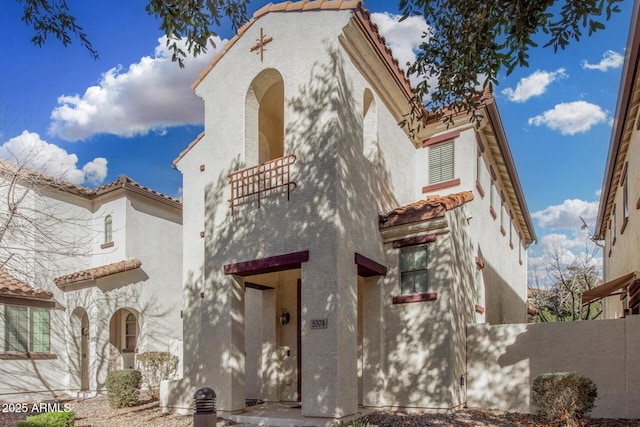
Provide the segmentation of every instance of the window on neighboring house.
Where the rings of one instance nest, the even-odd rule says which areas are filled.
[[[625,227],[628,220],[629,215],[628,200],[628,181],[627,177],[628,175],[628,171],[625,167],[625,170],[623,178],[623,227]]]
[[[429,184],[434,184],[454,179],[454,142],[452,141],[447,142],[429,147]]]
[[[5,352],[17,352],[21,353],[32,352],[45,353],[50,351],[50,313],[48,309],[40,308],[33,308],[5,305]]]
[[[428,289],[428,247],[425,243],[424,245],[412,246],[401,248],[400,257],[401,287],[401,291],[404,295],[408,294],[427,293]]]
[[[125,324],[125,348],[130,350],[134,350],[137,345],[137,323],[136,316],[130,312],[126,317]]]
[[[105,218],[104,223],[104,243],[108,243],[112,242],[112,216],[108,214]]]
[[[612,212],[612,220],[610,232],[611,245],[614,245],[616,240],[616,231],[617,227],[616,212],[616,206],[614,205]]]

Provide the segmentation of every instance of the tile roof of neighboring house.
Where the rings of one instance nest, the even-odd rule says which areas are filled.
[[[4,160],[0,160],[0,174],[16,175],[20,180],[34,186],[42,185],[50,188],[72,194],[92,200],[98,197],[116,190],[123,188],[153,199],[160,201],[178,208],[182,207],[182,203],[178,200],[141,185],[125,175],[120,175],[116,181],[94,189],[87,188],[61,179],[52,177],[20,165]]]
[[[46,300],[50,300],[54,297],[51,292],[36,288],[14,277],[4,269],[0,269],[0,297],[8,297],[28,299]]]
[[[408,205],[397,208],[383,215],[379,215],[379,228],[385,228],[410,223],[423,221],[443,217],[447,211],[462,205],[467,202],[473,200],[474,196],[471,192],[467,191],[443,196],[431,196]]]
[[[89,280],[93,280],[115,274],[140,268],[142,264],[139,259],[131,259],[88,269],[61,276],[54,278],[55,284],[60,287]]]
[[[182,204],[179,200],[165,195],[149,188],[141,185],[132,179],[126,176],[121,174],[116,181],[113,182],[92,190],[96,197],[109,193],[118,189],[123,188],[143,195],[166,203],[174,206],[175,207],[181,208]]]

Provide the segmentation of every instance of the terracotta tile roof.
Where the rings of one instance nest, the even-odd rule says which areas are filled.
[[[377,49],[379,54],[398,83],[408,100],[413,99],[413,89],[407,76],[392,53],[391,48],[386,45],[386,40],[380,33],[376,24],[371,20],[371,16],[361,0],[302,0],[296,2],[288,1],[275,4],[269,4],[256,11],[251,19],[240,28],[236,34],[213,59],[209,66],[202,71],[191,87],[195,89],[206,76],[239,39],[259,18],[270,13],[296,12],[326,10],[353,10],[353,17],[360,23],[360,27],[364,30]],[[183,150],[173,162],[173,167],[203,138],[203,132]]]
[[[172,166],[173,167],[175,168],[177,164],[204,136],[206,131],[203,131],[179,154],[177,158],[173,161]]]
[[[180,200],[173,198],[141,185],[127,176],[121,174],[116,181],[113,182],[92,190],[95,196],[93,197],[97,197],[116,190],[122,188],[142,194],[146,196],[175,206],[181,208],[182,205]]]
[[[182,207],[182,203],[178,200],[141,185],[125,175],[120,175],[116,181],[94,189],[88,188],[46,175],[23,166],[4,160],[0,160],[0,174],[15,175],[20,181],[30,185],[42,185],[57,190],[72,194],[92,200],[102,195],[121,188],[127,189],[174,206],[180,208]]]
[[[16,176],[19,182],[24,182],[34,184],[40,184],[48,186],[53,189],[61,190],[69,193],[87,197],[92,193],[91,189],[56,178],[47,175],[9,161],[0,159],[0,174],[5,175]]]
[[[62,287],[75,283],[91,280],[93,280],[115,274],[140,268],[142,264],[139,259],[130,259],[114,263],[75,272],[70,274],[54,278],[54,281],[57,286]]]
[[[6,270],[0,269],[0,297],[8,297],[29,299],[48,300],[52,299],[53,295],[51,292],[35,288],[28,284],[16,278],[7,272]]]
[[[379,217],[379,228],[385,228],[410,223],[423,221],[443,217],[447,211],[462,205],[467,202],[473,200],[473,193],[467,191],[445,196],[430,196],[424,199],[402,207],[397,208]]]

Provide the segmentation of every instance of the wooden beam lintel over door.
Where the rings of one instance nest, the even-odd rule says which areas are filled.
[[[247,261],[229,264],[224,264],[224,274],[233,274],[241,276],[249,276],[259,274],[276,272],[300,268],[302,262],[307,262],[309,259],[309,250],[296,252],[280,255]]]

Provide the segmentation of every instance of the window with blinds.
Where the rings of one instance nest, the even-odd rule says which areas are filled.
[[[429,184],[434,184],[454,179],[454,141],[450,141],[441,144],[435,145],[429,148]]]
[[[19,307],[6,305],[5,308],[5,352],[17,352],[26,353],[28,344],[28,309],[25,307]]]
[[[40,353],[46,353],[50,352],[50,310],[42,308],[26,307],[5,305],[5,352],[12,352],[25,353],[29,352]]]

